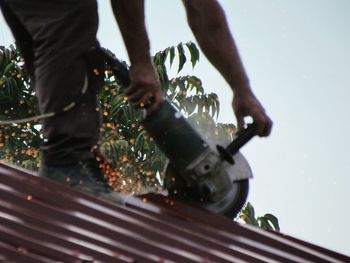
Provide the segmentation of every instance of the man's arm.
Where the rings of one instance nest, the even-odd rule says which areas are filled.
[[[234,93],[233,108],[237,119],[238,129],[244,125],[244,116],[251,116],[256,124],[258,129],[258,135],[263,136],[269,136],[272,126],[272,121],[266,114],[264,109],[253,93],[250,87],[249,80],[243,66],[236,46],[228,27],[224,11],[216,0],[182,0],[186,9],[188,22],[202,50],[208,59],[227,81]]]
[[[129,101],[135,105],[141,107],[147,106],[147,105],[151,100],[153,102],[146,108],[150,113],[158,109],[163,99],[161,88],[155,72],[150,54],[150,46],[148,36],[145,25],[144,8],[144,0],[111,0],[112,7],[124,41],[129,57],[131,64],[129,75],[130,75],[131,84],[126,91]]]

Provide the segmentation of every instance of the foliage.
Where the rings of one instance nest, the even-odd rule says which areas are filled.
[[[280,231],[279,223],[277,218],[273,215],[268,213],[263,216],[262,216],[255,218],[255,214],[254,207],[248,202],[244,208],[243,208],[239,217],[242,220],[246,223],[267,230]]]
[[[8,48],[0,47],[0,120],[10,120],[33,116],[39,114],[35,97],[35,93],[29,79],[28,73],[23,66],[24,62],[20,56],[19,52],[13,45]],[[39,128],[32,123],[28,123],[24,125],[14,125],[1,127],[0,132],[0,159],[5,159],[13,163],[32,170],[36,168],[36,164],[40,155],[38,150],[42,139],[39,132]]]

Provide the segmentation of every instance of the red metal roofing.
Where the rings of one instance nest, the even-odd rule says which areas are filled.
[[[150,194],[138,198],[134,197],[122,196],[123,204],[112,204],[36,176],[25,171],[0,163],[0,262],[21,262],[26,263],[57,262],[166,262],[308,262],[350,262],[350,257],[311,244],[279,233],[264,231],[257,228],[232,222],[228,219],[182,203],[170,200],[165,196]]]

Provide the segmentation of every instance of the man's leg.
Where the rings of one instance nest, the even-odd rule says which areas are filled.
[[[96,38],[98,22],[96,1],[92,0],[73,1],[69,0],[54,1],[40,0],[10,0],[3,3],[3,12],[20,48],[23,44],[24,31],[32,43],[32,56],[25,56],[25,60],[33,60],[36,93],[38,97],[41,113],[55,112],[60,111],[66,106],[79,98],[79,101],[75,107],[65,113],[44,120],[42,128],[45,140],[42,149],[41,175],[77,187],[83,180],[90,187],[98,187],[94,190],[82,189],[95,194],[99,191],[110,190],[100,171],[95,159],[95,154],[90,150],[97,144],[99,137],[100,114],[96,110],[96,95],[103,85],[103,59],[98,53],[98,45]],[[81,96],[83,87],[87,87],[87,92]]]

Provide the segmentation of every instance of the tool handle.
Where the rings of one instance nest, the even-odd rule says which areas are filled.
[[[130,85],[129,70],[126,64],[120,61],[109,51],[105,49],[101,49],[101,53],[104,58],[106,62],[111,68],[113,72],[113,73],[118,79],[121,83],[123,85],[126,87]]]
[[[246,128],[239,130],[236,135],[237,136],[232,143],[231,143],[227,146],[226,150],[232,155],[236,154],[242,146],[243,146],[251,139],[257,134],[256,126],[253,122],[252,124],[248,124]]]

